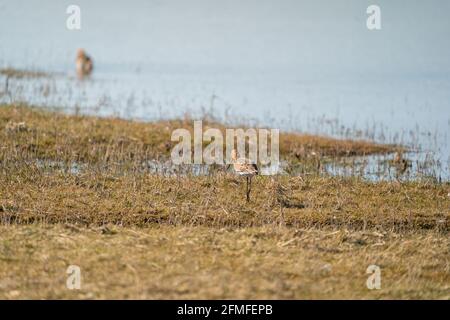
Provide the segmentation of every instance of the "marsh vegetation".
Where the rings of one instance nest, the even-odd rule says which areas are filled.
[[[429,177],[408,182],[397,179],[374,182],[355,175],[332,176],[323,167],[356,156],[392,154],[405,149],[401,146],[280,132],[280,157],[285,164],[283,173],[273,176],[259,176],[254,179],[252,199],[248,204],[244,196],[245,182],[223,166],[215,166],[202,170],[170,165],[171,131],[180,127],[192,130],[191,118],[145,122],[91,116],[71,115],[17,104],[0,106],[0,275],[3,298],[338,298],[449,298],[449,244],[450,185]],[[65,288],[65,264],[78,264],[84,271],[83,290],[74,293]],[[366,269],[369,264],[379,264],[383,271],[383,290],[371,291],[365,287]],[[224,129],[223,124],[206,119],[208,125]]]

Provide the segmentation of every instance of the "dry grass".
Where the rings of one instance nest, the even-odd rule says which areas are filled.
[[[167,159],[171,149],[170,135],[173,129],[182,127],[192,130],[190,119],[147,123],[82,116],[71,116],[20,106],[0,106],[0,281],[0,298],[337,298],[432,298],[449,299],[449,245],[450,185],[430,181],[370,183],[356,178],[338,178],[317,175],[258,177],[254,179],[251,203],[245,202],[245,182],[219,168],[207,176],[175,175],[170,176],[150,174],[142,168],[142,163],[151,159]],[[286,160],[314,165],[316,159],[393,151],[397,147],[295,134],[281,134],[281,156]],[[66,269],[71,263],[82,267],[83,287],[82,291],[70,291],[65,287]],[[382,269],[382,290],[369,291],[365,286],[367,265],[378,264]],[[73,164],[82,166],[80,171],[70,169]],[[223,125],[206,122],[223,129]]]
[[[406,234],[320,230],[264,227],[229,230],[193,227],[116,228],[81,229],[71,226],[9,226],[0,228],[0,298],[13,299],[86,299],[122,298],[151,299],[228,299],[232,298],[253,299],[327,299],[331,298],[342,299],[450,299],[450,283],[449,238],[432,232]],[[369,290],[366,286],[366,268],[373,263],[381,268],[381,290]],[[81,291],[66,289],[67,269],[68,265],[78,265],[81,269]]]
[[[4,168],[0,173],[0,218],[3,223],[22,224],[36,222],[54,223],[67,222],[86,225],[110,223],[128,226],[140,226],[158,224],[181,225],[199,225],[211,227],[243,227],[279,224],[296,227],[345,227],[355,229],[374,228],[399,231],[406,230],[429,229],[448,232],[450,199],[447,195],[450,190],[448,185],[433,185],[419,182],[403,184],[387,183],[370,184],[357,179],[281,177],[259,177],[254,180],[252,200],[248,205],[245,200],[245,180],[224,174],[199,177],[188,176],[168,177],[134,173],[119,176],[106,173],[93,173],[74,175],[69,173],[49,171],[30,166],[17,172],[14,168]]]
[[[77,116],[45,111],[24,106],[0,105],[0,139],[2,146],[0,153],[0,161],[4,161],[11,157],[14,162],[18,159],[42,159],[93,164],[129,163],[135,165],[147,159],[168,158],[172,149],[176,142],[171,142],[171,133],[178,128],[184,128],[193,131],[193,121],[189,119],[146,123],[112,118],[100,118],[89,116]],[[363,141],[340,140],[331,138],[290,133],[280,133],[280,154],[282,158],[291,161],[304,161],[313,158],[312,154],[327,156],[336,156],[359,155],[391,152],[399,148],[398,146],[384,145]],[[225,126],[218,123],[204,121],[204,130],[208,127],[214,127],[225,131]],[[13,125],[23,123],[25,127],[21,130],[14,130]]]
[[[51,74],[44,72],[40,71],[36,71],[24,70],[12,68],[2,68],[4,69],[0,69],[0,75],[10,78],[22,79],[23,78],[40,78],[44,77],[46,78],[51,76]]]

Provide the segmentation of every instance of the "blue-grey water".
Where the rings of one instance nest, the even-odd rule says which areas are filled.
[[[0,0],[0,66],[45,71],[53,74],[51,78],[23,79],[10,79],[8,95],[2,92],[5,77],[0,77],[0,101],[21,100],[40,105],[62,106],[101,115],[115,115],[128,118],[153,119],[183,116],[187,113],[198,115],[208,112],[221,119],[268,125],[279,128],[341,137],[364,138],[382,142],[406,144],[419,153],[408,154],[418,168],[421,162],[433,162],[432,175],[448,180],[450,176],[450,54],[450,2],[445,0],[417,1],[383,0],[327,0],[313,1],[283,0],[279,1],[259,0],[236,1],[198,0],[71,1],[47,0],[36,2],[17,0]],[[81,46],[94,58],[95,70],[90,80],[80,82],[75,78],[74,62],[76,50]],[[366,26],[366,7],[375,3],[381,7],[381,30],[368,30]],[[81,8],[81,30],[67,30],[66,25],[66,8],[73,3]]]

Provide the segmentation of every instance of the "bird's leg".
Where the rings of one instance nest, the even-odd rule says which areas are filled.
[[[249,177],[247,177],[247,192],[246,190],[247,202],[251,201],[250,200],[250,196],[249,181]]]

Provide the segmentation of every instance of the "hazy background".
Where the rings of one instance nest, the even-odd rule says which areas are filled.
[[[271,1],[265,0],[224,1],[212,0],[192,0],[188,1],[160,0],[75,1],[45,0],[38,3],[22,0],[0,1],[1,56],[9,62],[27,66],[31,64],[44,65],[62,70],[73,65],[73,52],[82,45],[97,58],[99,66],[125,69],[131,65],[150,66],[157,64],[215,67],[219,64],[223,67],[277,71],[284,69],[298,73],[301,78],[317,78],[331,75],[364,77],[404,75],[424,76],[446,74],[450,71],[450,18],[450,2],[445,0],[420,1],[380,0],[333,0],[306,1],[292,0]],[[66,9],[71,3],[81,6],[82,28],[79,32],[65,29]],[[382,14],[382,31],[369,31],[366,27],[366,8],[371,4],[380,5]]]
[[[68,1],[54,0],[34,1],[10,0],[0,2],[0,66],[36,69],[74,75],[74,61],[76,49],[83,46],[94,59],[95,71],[92,81],[83,84],[59,78],[50,83],[50,94],[40,96],[35,83],[20,83],[20,91],[25,99],[37,104],[58,104],[100,107],[98,113],[145,119],[180,116],[188,110],[193,113],[212,108],[218,116],[259,122],[283,128],[338,136],[355,135],[385,142],[399,142],[421,146],[422,150],[436,156],[448,173],[450,147],[450,1],[350,0],[288,0],[274,1],[264,0],[118,1]],[[372,32],[366,28],[366,8],[374,3],[381,7],[382,30]],[[74,3],[81,7],[81,31],[66,30],[66,7]]]

